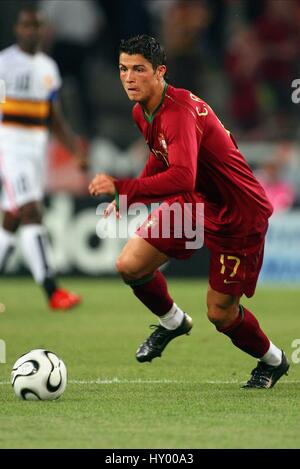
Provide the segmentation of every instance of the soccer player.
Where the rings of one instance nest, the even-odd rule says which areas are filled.
[[[208,317],[218,331],[228,336],[236,347],[259,360],[246,384],[245,388],[271,388],[290,367],[284,352],[270,341],[261,328],[253,313],[239,303],[242,295],[253,296],[263,259],[264,241],[272,208],[263,190],[239,150],[231,134],[224,127],[208,104],[187,90],[175,88],[165,81],[166,67],[166,56],[163,48],[156,39],[143,35],[121,41],[119,60],[120,78],[129,99],[136,102],[133,111],[133,118],[143,135],[150,149],[149,158],[140,177],[117,180],[105,174],[97,174],[89,186],[90,195],[108,194],[115,195],[115,201],[108,211],[114,206],[118,210],[118,198],[127,195],[128,204],[135,202],[149,203],[159,201],[164,202],[149,217],[126,244],[117,261],[117,269],[127,284],[131,286],[135,295],[159,318],[159,325],[137,350],[136,357],[139,362],[147,362],[160,355],[171,340],[190,331],[192,327],[192,320],[170,297],[164,275],[157,269],[172,257],[181,259],[190,257],[195,250],[186,247],[187,237],[177,238],[176,233],[176,218],[167,240],[164,236],[149,236],[149,227],[162,219],[169,206],[175,201],[185,209],[190,203],[195,208],[200,203],[204,203],[204,241],[211,254],[207,299]]]
[[[0,272],[3,272],[16,241],[16,231],[19,229],[22,252],[35,280],[45,290],[50,308],[63,310],[71,308],[80,302],[80,297],[76,294],[58,287],[49,256],[49,241],[47,233],[42,224],[41,203],[43,196],[43,175],[45,155],[49,127],[65,146],[73,153],[81,168],[86,167],[86,156],[78,147],[77,140],[63,118],[58,98],[58,92],[61,82],[57,66],[51,58],[39,51],[42,27],[42,18],[34,8],[23,8],[18,15],[15,27],[17,43],[0,52],[0,79],[4,80],[6,87],[6,101],[0,105],[2,117],[0,124],[0,178],[2,187],[1,204],[3,211],[3,225],[0,229]]]

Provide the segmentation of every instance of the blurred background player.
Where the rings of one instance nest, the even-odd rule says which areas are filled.
[[[254,293],[263,258],[265,236],[272,207],[264,191],[238,149],[234,139],[224,127],[208,104],[187,90],[172,87],[165,81],[166,67],[166,53],[157,40],[145,34],[121,42],[119,64],[121,81],[130,100],[136,102],[133,111],[133,118],[149,146],[150,156],[140,177],[117,180],[105,174],[99,174],[92,181],[89,188],[91,195],[109,194],[113,196],[117,194],[115,207],[118,211],[118,197],[126,194],[128,205],[135,202],[167,202],[155,210],[127,243],[117,261],[117,269],[134,293],[159,319],[159,325],[137,350],[136,357],[139,362],[151,361],[162,354],[163,350],[171,340],[190,331],[192,327],[192,319],[178,307],[169,295],[166,280],[158,269],[172,257],[185,260],[194,253],[195,249],[187,249],[185,233],[179,239],[175,229],[177,220],[175,214],[169,237],[163,236],[161,231],[152,236],[149,227],[160,223],[160,230],[164,229],[163,223],[169,216],[164,217],[173,201],[181,205],[184,214],[188,203],[197,211],[197,203],[204,204],[204,241],[210,252],[210,267],[207,297],[208,317],[218,331],[228,336],[236,347],[259,360],[245,388],[271,388],[289,368],[285,354],[267,338],[253,313],[239,303],[243,294],[250,298]]]
[[[52,265],[48,235],[42,223],[41,201],[43,196],[45,154],[49,128],[72,153],[82,169],[86,169],[86,156],[79,146],[75,137],[63,118],[58,97],[61,81],[57,66],[51,58],[39,51],[43,22],[40,13],[34,8],[26,7],[19,12],[15,26],[16,44],[0,52],[0,77],[6,83],[6,101],[1,105],[2,121],[0,125],[0,174],[2,187],[1,202],[3,212],[3,225],[0,231],[0,272],[3,272],[16,241],[15,233],[19,228],[22,253],[35,280],[45,290],[51,309],[69,309],[80,302],[80,296],[58,287]]]

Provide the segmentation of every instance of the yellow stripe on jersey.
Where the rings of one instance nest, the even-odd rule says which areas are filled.
[[[33,130],[37,129],[35,130],[47,129],[47,126],[45,125],[39,125],[20,123],[13,121],[9,122],[3,121],[2,120],[1,125],[4,126],[18,128],[28,129]]]
[[[45,101],[29,101],[6,98],[6,100],[4,103],[0,104],[0,108],[4,116],[7,115],[30,117],[41,119],[45,119],[49,117],[50,107],[49,102]]]

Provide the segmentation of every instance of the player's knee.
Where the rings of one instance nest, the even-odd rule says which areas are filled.
[[[224,311],[217,306],[215,305],[208,305],[207,316],[210,322],[217,326],[221,323],[224,317]]]
[[[29,203],[20,208],[20,214],[21,224],[41,224],[42,220],[42,216],[40,206],[35,203]]]
[[[5,212],[4,216],[3,217],[3,229],[9,232],[14,233],[16,232],[18,228],[20,223],[20,219],[19,216],[16,216],[12,214],[9,212]]]
[[[121,276],[122,276],[125,281],[135,280],[139,279],[141,275],[140,270],[134,263],[131,258],[123,256],[121,256],[117,259],[116,264],[116,269]]]
[[[228,306],[212,303],[208,305],[207,316],[210,322],[211,322],[215,325],[217,329],[226,327],[233,322],[238,314],[238,308],[235,306]]]
[[[120,256],[116,261],[115,267],[116,267],[117,272],[121,275],[122,275],[126,272],[128,268],[128,264],[124,259],[124,258]]]

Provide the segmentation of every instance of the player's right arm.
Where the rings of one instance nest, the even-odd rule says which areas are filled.
[[[128,203],[139,202],[147,203],[164,200],[177,194],[194,191],[197,171],[198,154],[201,142],[203,131],[199,126],[194,114],[185,108],[180,108],[179,112],[174,112],[166,122],[163,130],[168,148],[168,166],[163,165],[160,171],[156,173],[137,178],[129,178],[115,181],[116,188],[118,195],[127,195]],[[144,173],[147,174],[147,168]]]
[[[139,177],[141,178],[153,175],[159,172],[159,167],[161,166],[157,163],[160,163],[155,158],[152,153],[150,153],[147,161]],[[115,212],[117,218],[121,218],[119,211],[119,207],[116,199],[114,199],[107,207],[104,212],[104,216],[105,218],[109,216],[112,212]]]

